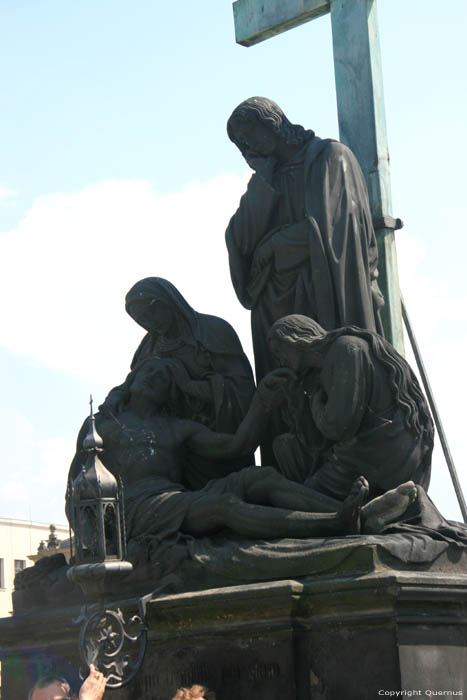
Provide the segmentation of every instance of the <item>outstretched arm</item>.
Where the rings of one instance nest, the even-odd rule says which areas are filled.
[[[269,373],[260,383],[254,395],[248,412],[238,428],[235,434],[218,433],[197,425],[187,439],[188,447],[199,455],[214,458],[226,458],[239,456],[250,453],[258,447],[264,430],[266,428],[271,410],[283,400],[285,387],[295,374],[290,370],[283,368]]]

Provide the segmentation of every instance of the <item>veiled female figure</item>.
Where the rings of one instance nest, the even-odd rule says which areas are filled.
[[[203,423],[213,430],[231,433],[235,431],[248,410],[255,388],[251,367],[235,331],[226,321],[218,317],[197,312],[188,303],[172,283],[162,278],[150,277],[137,282],[126,295],[126,310],[133,319],[147,331],[134,356],[131,366],[133,372],[150,356],[175,359],[172,372],[179,389],[183,395],[185,404],[183,417]],[[190,487],[199,488],[206,479],[216,475],[208,472],[204,463],[204,474],[192,475]],[[107,408],[118,399],[124,386],[113,389],[106,401]],[[253,464],[253,458],[249,456],[248,463]]]

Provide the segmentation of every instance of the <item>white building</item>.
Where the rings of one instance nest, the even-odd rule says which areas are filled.
[[[0,618],[10,615],[12,611],[12,595],[15,573],[35,563],[29,557],[36,554],[41,541],[47,542],[49,535],[49,524],[4,518],[0,518]],[[56,537],[60,540],[68,539],[69,535],[68,526],[56,525]],[[52,549],[47,553],[55,553]]]

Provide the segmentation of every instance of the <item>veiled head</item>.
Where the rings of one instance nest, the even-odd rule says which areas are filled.
[[[176,325],[177,316],[184,306],[188,306],[183,298],[175,287],[165,279],[156,277],[149,277],[139,281],[127,292],[125,303],[126,311],[135,321],[149,332],[163,335],[167,335],[169,331],[173,332]]]

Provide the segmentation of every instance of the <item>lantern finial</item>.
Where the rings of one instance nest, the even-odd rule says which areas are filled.
[[[95,418],[93,412],[93,399],[91,394],[90,397],[90,421],[89,430],[83,442],[83,449],[88,452],[93,452],[91,451],[100,452],[103,450],[103,441],[101,437],[98,433],[96,429],[95,422]]]

